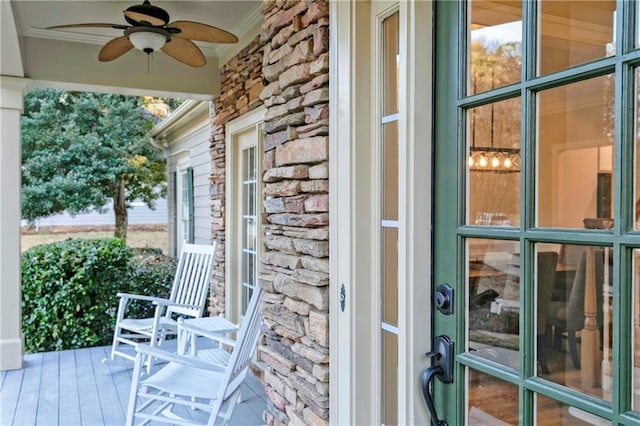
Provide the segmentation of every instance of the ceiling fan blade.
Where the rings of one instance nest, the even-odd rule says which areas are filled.
[[[205,24],[191,21],[174,21],[167,26],[181,29],[180,36],[192,40],[194,40],[215,43],[234,43],[238,42],[238,38],[233,34],[222,29]]]
[[[126,36],[124,36],[113,39],[105,44],[101,50],[98,57],[99,61],[104,62],[111,61],[121,56],[130,50],[134,47],[133,45]]]
[[[166,43],[161,49],[163,52],[177,60],[187,65],[195,67],[201,67],[206,64],[206,60],[202,52],[194,43],[187,39],[174,35],[169,42]]]
[[[144,13],[132,11],[124,11],[125,17],[138,23],[147,23],[153,26],[163,26],[167,23],[162,19],[158,18]]]
[[[50,29],[73,28],[87,28],[91,27],[98,28],[107,28],[122,29],[126,29],[130,26],[118,24],[102,23],[83,23],[81,24],[75,24],[61,25],[46,27],[46,29]]]

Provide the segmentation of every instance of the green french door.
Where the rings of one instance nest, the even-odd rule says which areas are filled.
[[[448,284],[454,291],[450,310],[434,310],[434,351],[442,350],[444,338],[452,343],[452,383],[442,383],[440,371],[427,383],[438,417],[452,425],[579,425],[640,424],[640,159],[640,4],[630,1],[542,1],[474,0],[470,1],[442,1],[435,4],[435,44],[434,285]],[[444,294],[438,294],[435,304],[443,307]],[[435,364],[441,365],[445,356],[434,355]]]

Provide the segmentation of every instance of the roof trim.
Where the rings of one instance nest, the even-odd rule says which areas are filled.
[[[166,135],[188,124],[193,118],[209,112],[209,102],[198,100],[188,100],[184,102],[166,118],[151,129],[147,135],[155,146],[162,149],[166,149],[164,139]]]

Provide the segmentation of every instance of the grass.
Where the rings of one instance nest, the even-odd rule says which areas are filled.
[[[66,227],[64,228],[42,229],[38,231],[23,229],[21,240],[21,252],[23,253],[33,247],[44,244],[78,238],[105,238],[114,237],[113,229],[102,229],[98,227]],[[127,246],[134,248],[160,248],[166,255],[168,251],[168,233],[165,227],[140,227],[130,228],[127,233]]]

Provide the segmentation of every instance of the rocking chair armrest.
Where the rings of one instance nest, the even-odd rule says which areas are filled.
[[[234,347],[237,342],[233,339],[227,337],[222,333],[229,333],[238,331],[238,329],[234,330],[228,330],[221,332],[219,331],[215,332],[203,329],[199,327],[191,325],[186,324],[179,320],[179,329],[190,332],[191,333],[228,346]]]
[[[194,356],[189,356],[179,355],[173,352],[172,352],[155,347],[140,344],[136,346],[137,357],[146,356],[150,356],[168,362],[174,362],[202,369],[223,373],[226,371],[224,367],[206,362]]]
[[[118,292],[116,296],[120,298],[133,299],[147,301],[157,304],[164,303],[165,301],[170,302],[168,299],[157,297],[141,295],[133,294],[128,293]]]

